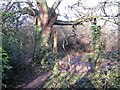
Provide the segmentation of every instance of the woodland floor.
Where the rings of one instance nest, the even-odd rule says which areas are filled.
[[[44,81],[50,77],[52,73],[52,70],[49,70],[41,71],[40,67],[42,67],[38,64],[33,66],[29,65],[23,65],[22,63],[20,64],[17,66],[15,66],[20,68],[13,68],[12,72],[13,70],[14,72],[14,77],[12,74],[10,80],[8,80],[11,85],[9,86],[13,88],[13,86],[16,88],[35,88],[39,87],[44,84]],[[65,57],[63,58],[64,60],[67,59],[66,57],[60,54],[60,56]]]
[[[14,84],[15,88],[34,88],[41,87],[45,82],[45,80],[49,78],[52,74],[52,70],[49,70],[49,69],[45,71],[41,71],[40,67],[39,69],[40,65],[39,64],[34,66],[24,66],[24,68],[21,63],[21,66],[17,66],[19,67],[23,67],[22,68],[16,69],[17,68],[13,68],[14,73],[16,74],[15,76],[11,76],[11,79],[8,81],[13,81],[14,83],[13,82],[11,87],[13,87]],[[85,54],[81,53],[81,54],[76,53],[72,53],[71,55],[70,53],[70,58],[72,58],[71,60],[73,59],[75,62],[73,65],[79,65],[79,61],[83,61],[82,60],[82,59],[86,60],[84,59],[87,58]],[[62,59],[64,63],[66,62],[63,60],[67,60],[67,57],[65,57],[63,58]],[[78,60],[77,61],[77,57],[80,57],[80,59]],[[12,80],[12,78],[15,78],[15,80]],[[76,67],[78,66],[75,66],[74,70]],[[106,63],[101,64],[103,65]],[[81,70],[80,72],[82,73]],[[76,61],[75,60],[76,58]]]

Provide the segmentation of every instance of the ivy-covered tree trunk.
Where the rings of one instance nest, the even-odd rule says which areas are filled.
[[[40,32],[42,40],[41,45],[47,47],[48,47],[48,43],[51,31],[52,27],[54,23],[57,18],[57,16],[55,13],[52,17],[51,14],[53,12],[49,13],[50,11],[48,10],[50,10],[47,5],[46,1],[42,2],[37,2],[37,4],[39,8],[40,15],[38,19],[38,25],[40,26],[41,30],[41,32]]]
[[[95,69],[96,71],[99,65],[99,63],[100,61],[99,62],[101,53],[100,44],[100,31],[101,33],[100,29],[101,31],[101,26],[95,24],[97,23],[95,18],[93,25],[91,26],[92,30],[93,42],[93,49],[94,53],[93,51],[94,55],[93,53],[93,58],[95,62]]]
[[[45,64],[49,63],[51,65],[49,65],[51,69],[51,66],[53,66],[53,63],[51,60],[52,57],[52,59],[53,60],[55,60],[56,56],[56,53],[54,53],[56,49],[53,47],[55,47],[54,43],[56,41],[52,40],[53,42],[51,42],[51,38],[50,37],[52,29],[52,27],[57,18],[57,16],[55,12],[55,9],[51,8],[48,7],[46,1],[42,2],[44,1],[41,1],[37,2],[37,5],[39,9],[40,14],[41,15],[37,16],[36,21],[35,38],[34,53],[34,59],[35,61],[39,59],[37,58],[41,59],[41,64],[44,66],[48,66]],[[49,56],[51,57],[51,58],[50,58],[48,59]],[[52,55],[54,56],[50,56],[50,55]],[[48,56],[48,52],[49,54]],[[43,58],[44,56],[44,60]],[[46,59],[47,57],[47,61]],[[57,36],[56,37],[57,39]]]

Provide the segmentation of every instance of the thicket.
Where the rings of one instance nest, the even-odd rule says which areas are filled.
[[[59,61],[53,54],[52,49],[49,49],[49,50],[45,48],[40,45],[42,40],[39,34],[40,32],[40,30],[38,26],[35,26],[34,35],[34,48],[32,64],[39,64],[42,66],[40,67],[41,71],[43,71],[47,70],[52,69],[53,73],[51,77],[48,79],[43,87],[51,87],[56,88],[60,87],[64,88],[71,87],[91,87],[89,83],[91,82],[97,88],[120,88],[119,83],[120,85],[120,78],[118,74],[118,69],[119,65],[117,59],[118,61],[118,51],[111,51],[106,53],[101,46],[100,36],[100,30],[101,30],[100,26],[94,25],[91,30],[93,38],[93,54],[89,57],[86,59],[91,62],[96,62],[95,65],[95,67],[99,66],[98,67],[95,71],[95,72],[91,74],[83,73],[81,75],[68,72],[60,72],[58,69],[58,65]],[[2,26],[2,46],[0,49],[2,59],[2,63],[0,65],[2,73],[3,87],[7,87],[7,80],[11,80],[11,76],[14,77],[14,74],[12,70],[14,63],[19,61],[23,52],[20,45],[20,33],[17,31],[16,26],[16,17],[14,13],[7,12],[0,14],[0,22]],[[104,64],[103,69],[99,68],[100,64],[105,62],[109,62]],[[98,66],[97,64],[98,62]]]

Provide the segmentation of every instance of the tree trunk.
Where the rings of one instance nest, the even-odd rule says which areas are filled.
[[[43,2],[38,2],[38,4],[40,15],[38,19],[38,23],[39,21],[38,25],[40,26],[41,30],[40,34],[41,34],[42,41],[41,45],[46,47],[47,45],[48,47],[48,43],[51,31],[52,27],[54,23],[57,18],[57,15],[56,14],[51,17],[49,16],[51,16],[49,12],[48,14],[49,11],[47,10],[50,10],[48,7],[46,2],[45,1]]]

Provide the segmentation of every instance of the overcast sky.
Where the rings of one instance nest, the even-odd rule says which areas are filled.
[[[77,18],[73,15],[76,15],[73,13],[75,12],[67,9],[65,8],[69,6],[67,5],[72,5],[76,3],[78,0],[63,0],[59,6],[58,8],[59,10],[59,14],[63,16],[58,16],[60,17],[57,19],[67,20],[69,19],[67,19],[64,17],[62,17],[66,14],[69,13],[69,16],[68,14],[70,21],[71,19],[74,20]],[[84,5],[87,5],[89,7],[93,7],[97,5],[99,0],[81,0],[85,2],[82,2],[86,4]],[[50,8],[56,0],[47,0],[47,3]],[[105,0],[101,0],[103,1]],[[94,3],[93,4],[93,2],[94,2]],[[57,10],[56,11],[57,13]]]
[[[58,19],[67,21],[68,20],[74,20],[79,19],[75,17],[75,10],[68,9],[68,4],[70,6],[76,3],[78,0],[63,0],[56,11],[57,13],[59,9],[59,14],[62,15],[58,17]],[[81,0],[82,3],[84,3],[84,5],[90,7],[88,8],[96,7],[97,6],[99,2],[110,1],[117,1],[115,2],[119,1],[120,1],[120,0]],[[109,14],[115,13],[113,14],[118,13],[118,6],[114,6],[114,8],[112,5],[111,9],[109,8],[107,9],[107,13],[111,13]],[[47,0],[47,3],[50,8],[56,0]],[[102,26],[103,25],[104,25],[103,21],[100,21],[100,19],[98,24]],[[7,2],[11,0],[0,0],[1,3],[0,4],[2,4],[2,2]],[[12,0],[13,2],[16,1],[25,1],[25,2],[28,0]],[[113,23],[110,25],[109,24],[109,28],[112,28],[110,26],[115,25]],[[69,18],[68,19],[64,16],[67,14]],[[79,10],[79,11],[83,12],[87,12],[85,11]],[[98,12],[100,11],[94,11],[94,13]],[[28,5],[25,4],[24,6],[26,7]],[[36,1],[34,0],[29,0],[32,1]],[[110,17],[109,20],[111,20]],[[100,15],[99,13],[98,15]],[[2,7],[3,9],[3,6]],[[31,21],[32,23],[32,20]]]
[[[74,8],[74,10],[71,10],[67,8],[69,4],[69,6],[70,6],[74,4],[78,1],[80,0],[63,0],[59,6],[57,11],[56,9],[56,13],[59,9],[59,13],[61,16],[60,15],[58,19],[67,20],[75,20],[77,17],[75,15],[76,12]],[[83,2],[85,7],[86,6],[90,8],[92,8],[96,7],[99,3],[99,2],[110,1],[120,1],[118,0],[81,0],[82,4]],[[109,13],[109,15],[113,14],[118,13],[118,6],[116,6],[112,7],[106,8],[107,13]],[[50,8],[56,0],[47,0],[47,3]],[[99,16],[101,13],[101,11],[96,11],[93,13],[97,13]],[[80,10],[82,9],[78,10],[85,13],[87,13],[87,9],[86,11],[84,10]],[[68,19],[64,17],[66,14],[68,15],[69,19]]]
[[[96,4],[97,6],[98,1],[106,1],[104,0],[84,0],[84,3],[87,3],[85,4],[91,7],[95,6]],[[63,0],[59,7],[60,7],[73,4],[79,0]],[[47,0],[48,6],[51,7],[56,0]]]
[[[61,4],[59,5],[57,10],[56,11],[57,13],[59,9],[59,11],[60,17],[59,15],[58,19],[65,20],[75,20],[78,18],[75,16],[76,12],[74,8],[74,10],[69,9],[68,6],[69,5],[70,6],[74,4],[78,1],[80,1],[78,0],[62,0]],[[120,1],[120,0],[80,0],[82,3],[84,3],[84,6],[88,6],[89,8],[96,7],[97,6],[99,2],[110,1]],[[111,6],[111,10],[110,8],[106,9],[107,13],[111,13],[110,14],[114,13],[118,13],[118,6],[114,7],[116,6],[112,7]],[[50,8],[56,0],[47,0],[47,3]],[[5,2],[12,1],[10,0],[0,0],[1,2]],[[83,13],[83,12],[86,13],[88,12],[84,10],[79,9],[81,10],[78,10]],[[25,1],[26,3],[27,0],[12,0],[13,1]],[[96,11],[93,13],[97,13],[100,11]],[[36,1],[34,0],[29,0],[27,1]],[[66,14],[68,17],[67,19],[65,16]],[[98,15],[100,15],[99,13]]]

